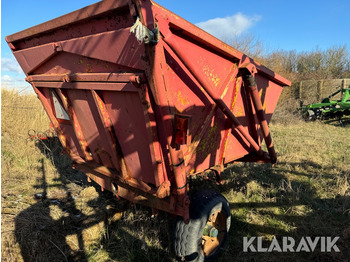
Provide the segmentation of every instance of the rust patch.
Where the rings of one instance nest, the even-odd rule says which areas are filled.
[[[209,129],[208,133],[209,134],[202,139],[200,144],[199,145],[197,154],[198,153],[203,153],[210,152],[214,147],[217,140],[218,128],[217,124],[215,124]]]
[[[235,89],[233,91],[234,93],[232,102],[231,106],[231,110],[232,110],[236,102],[238,94],[238,92],[240,89],[242,81],[242,77],[238,77],[236,81]]]
[[[192,141],[191,145],[189,146],[187,151],[184,156],[185,164],[188,165],[190,161],[193,157],[196,154],[194,154],[197,150],[197,149],[203,138],[207,133],[209,128],[210,123],[216,108],[217,108],[215,104],[213,105],[212,106],[211,111],[210,111],[201,127],[201,131],[196,135]]]
[[[216,88],[219,85],[221,80],[220,79],[217,75],[217,74],[214,73],[214,69],[209,69],[211,68],[207,65],[206,64],[203,68],[203,71],[204,73],[207,77],[214,85]]]
[[[267,88],[262,88],[259,92],[259,96],[262,102],[262,106],[264,111],[266,111],[266,102],[265,95],[266,97],[266,92],[269,87],[265,87]]]
[[[177,95],[177,99],[180,104],[183,105],[188,105],[190,103],[187,97],[184,96],[181,91],[178,91]]]

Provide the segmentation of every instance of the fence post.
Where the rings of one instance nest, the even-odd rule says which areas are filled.
[[[346,79],[342,79],[341,85],[341,89],[347,88],[346,87]],[[343,97],[343,91],[341,91],[341,97]]]
[[[316,95],[318,102],[321,98],[321,97],[323,86],[323,80],[319,80],[317,83],[317,86]]]
[[[302,100],[302,81],[300,81],[299,84],[299,89],[298,92],[299,90],[298,96],[299,94],[299,100]]]
[[[342,89],[346,88],[346,80],[348,79],[342,79],[341,87]]]

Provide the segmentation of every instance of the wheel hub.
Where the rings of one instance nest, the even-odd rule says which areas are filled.
[[[221,211],[217,211],[217,212],[212,213],[208,219],[207,223],[204,228],[202,235],[202,249],[205,256],[208,256],[214,252],[219,247],[221,243],[224,239],[226,232],[226,228],[227,218],[225,214]]]

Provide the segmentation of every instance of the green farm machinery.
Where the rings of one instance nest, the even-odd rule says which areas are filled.
[[[349,88],[341,88],[326,98],[322,99],[321,103],[316,103],[305,105],[304,106],[302,100],[300,103],[300,108],[298,108],[302,113],[303,118],[308,121],[313,121],[318,119],[320,120],[337,119],[341,120],[344,115],[350,115],[350,85]],[[342,97],[338,100],[333,100],[335,96],[340,93]]]

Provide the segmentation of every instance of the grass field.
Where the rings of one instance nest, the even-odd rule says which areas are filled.
[[[13,91],[1,89],[2,104],[1,141],[1,215],[2,261],[174,261],[171,252],[171,229],[174,219],[162,212],[154,218],[150,209],[137,205],[131,205],[122,200],[118,201],[106,192],[101,192],[99,188],[87,183],[85,176],[78,171],[71,169],[71,164],[67,157],[61,154],[62,149],[56,138],[49,135],[47,140],[29,139],[28,130],[35,134],[48,129],[49,122],[39,102],[34,95],[19,95]],[[270,126],[279,158],[278,164],[273,167],[269,165],[250,163],[241,163],[228,167],[224,173],[226,184],[220,187],[199,179],[192,180],[194,187],[215,187],[229,200],[232,214],[232,222],[227,246],[217,261],[350,261],[350,148],[349,144],[350,124],[348,119],[342,127],[335,122],[331,123],[312,122],[306,123],[280,109]],[[329,236],[340,237],[337,244],[341,252],[324,253],[317,249],[313,252],[289,253],[244,253],[242,246],[244,236],[261,236],[267,246],[275,236],[279,239],[287,235],[298,241],[303,237]]]

